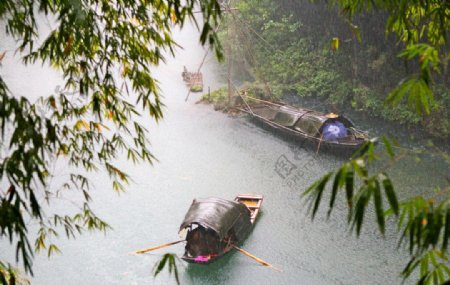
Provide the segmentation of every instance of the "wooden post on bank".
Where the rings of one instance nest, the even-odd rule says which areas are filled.
[[[227,66],[228,86],[228,107],[232,106],[231,105],[232,88],[231,83],[231,39],[230,26],[231,20],[232,19],[228,18],[229,20],[227,28],[227,38],[228,42],[227,49]]]

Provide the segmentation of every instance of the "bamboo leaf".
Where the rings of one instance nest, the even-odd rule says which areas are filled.
[[[442,264],[436,269],[436,273],[437,272],[439,279],[439,283],[437,284],[443,284],[445,282],[445,278],[444,273],[441,267],[442,265],[442,267],[446,265]]]
[[[326,185],[332,174],[333,173],[329,173],[323,177],[320,181],[316,188],[316,198],[314,204],[312,215],[312,219],[314,219],[315,216],[319,207],[321,201],[322,195],[324,191]]]
[[[379,177],[383,184],[386,196],[391,207],[395,214],[396,215],[398,216],[399,212],[399,205],[398,200],[391,181],[385,173],[381,173]]]
[[[364,160],[361,158],[359,158],[351,161],[354,172],[359,176],[364,179],[367,179],[368,173]],[[368,148],[369,150],[369,147]]]
[[[445,221],[443,237],[442,249],[443,251],[447,250],[448,246],[449,237],[450,231],[450,208],[447,208],[446,214],[445,217]]]
[[[412,257],[408,263],[405,267],[402,272],[402,276],[403,275],[405,279],[408,278],[417,267],[418,266],[419,266],[421,260],[415,257]]]
[[[393,159],[395,156],[395,154],[393,150],[391,142],[385,137],[382,137],[382,139],[386,149],[386,151],[391,159]]]
[[[411,223],[409,229],[409,250],[410,254],[413,254],[413,251],[415,243],[415,236],[417,225],[418,220],[416,219],[414,219]],[[419,221],[419,225],[420,223],[422,221]]]
[[[171,264],[172,270],[174,273],[175,279],[177,284],[179,285],[180,283],[179,277],[178,270],[176,263],[176,257],[173,255],[171,255],[170,266]]]
[[[353,200],[354,175],[352,171],[347,171],[346,175],[345,176],[345,181],[346,197],[349,210],[348,215],[348,222],[349,220],[350,222],[353,211],[353,205],[352,198]]]
[[[372,142],[374,141],[370,140],[366,142],[351,156],[351,160],[360,159],[366,154],[369,149],[369,145],[374,143]]]
[[[428,272],[429,260],[429,254],[425,254],[420,261],[420,276],[426,276]]]
[[[356,230],[357,236],[359,236],[361,231],[362,226],[365,214],[365,211],[367,207],[369,201],[372,195],[372,189],[368,187],[361,189],[360,191],[364,193],[359,197],[361,198],[357,200],[355,208],[355,212]]]
[[[385,233],[385,225],[384,210],[381,193],[380,186],[377,180],[374,180],[374,190],[373,188],[374,196],[374,202],[377,220],[380,232],[381,232],[383,236]]]
[[[338,190],[344,186],[345,184],[345,180],[347,168],[348,167],[344,164],[338,171],[335,176],[334,182],[333,183],[329,206],[328,217],[330,217],[334,205]]]
[[[386,99],[385,104],[395,106],[399,104],[399,103],[404,97],[410,91],[413,80],[413,79],[406,81],[402,83],[395,89],[390,93]]]
[[[156,265],[154,269],[154,277],[156,277],[164,268],[169,258],[170,254],[165,254],[162,258]]]
[[[437,284],[435,285],[439,284],[437,273],[435,270],[432,274],[432,276],[434,284]]]
[[[155,265],[154,272],[154,277],[157,277],[158,274],[162,272],[163,269],[167,266],[169,274],[170,274],[174,273],[175,279],[178,285],[179,283],[180,285],[178,269],[176,263],[176,258],[173,254],[169,253],[166,253],[159,262]]]
[[[48,249],[48,256],[49,258],[52,254],[57,253],[61,253],[60,249],[54,244],[50,244],[49,248]]]
[[[304,197],[311,194],[315,191],[322,182],[324,180],[329,178],[333,173],[331,172],[329,172],[311,185],[303,192],[301,196]]]

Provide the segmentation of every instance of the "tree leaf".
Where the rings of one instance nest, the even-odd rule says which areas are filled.
[[[377,180],[374,180],[374,187],[373,191],[374,195],[374,203],[377,220],[380,232],[381,232],[383,236],[385,233],[385,223],[384,210],[381,193],[380,186]]]
[[[329,217],[330,217],[332,209],[333,209],[338,190],[344,186],[345,184],[345,180],[347,169],[347,167],[345,163],[338,171],[335,176],[334,183],[333,181],[332,191],[329,204],[329,209],[327,215]]]
[[[360,235],[363,222],[364,218],[364,214],[367,207],[369,201],[372,195],[372,189],[366,186],[362,186],[364,187],[359,191],[358,195],[358,199],[356,201],[354,217],[353,225],[356,225],[356,233],[358,237]]]
[[[352,198],[353,200],[354,175],[352,171],[347,171],[346,173],[345,180],[345,184],[346,194],[347,204],[349,209],[348,216],[348,222],[351,219],[353,211],[353,203]]]
[[[334,53],[335,52],[339,49],[339,38],[335,37],[333,39],[332,37],[331,44],[331,49]]]
[[[391,159],[393,159],[395,156],[395,154],[393,150],[391,142],[387,138],[383,136],[382,139],[385,146],[386,151]]]
[[[399,212],[399,205],[398,200],[391,181],[385,173],[383,173],[379,176],[382,182],[385,192],[386,196],[391,207],[395,214],[396,215],[398,216]]]
[[[445,217],[445,221],[443,237],[442,250],[445,251],[447,250],[448,246],[449,237],[450,231],[450,208],[447,208]]]
[[[312,212],[312,219],[314,219],[319,207],[321,200],[322,195],[324,191],[326,185],[332,174],[331,172],[321,178],[318,182],[318,183],[313,184],[314,188],[314,194],[313,194],[315,197],[314,204]]]

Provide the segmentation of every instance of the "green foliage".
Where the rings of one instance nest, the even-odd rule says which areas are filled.
[[[116,192],[124,191],[130,177],[115,164],[120,154],[126,153],[128,158],[136,163],[143,162],[152,163],[155,159],[149,149],[147,130],[136,119],[144,113],[158,122],[162,117],[162,104],[156,79],[151,75],[151,69],[164,61],[163,51],[173,54],[176,45],[171,35],[173,27],[182,27],[187,20],[195,21],[201,32],[200,38],[201,44],[209,44],[219,58],[223,56],[215,31],[221,15],[219,2],[215,0],[161,1],[109,1],[105,0],[41,1],[25,1],[5,0],[0,3],[0,20],[5,24],[8,35],[19,42],[18,53],[22,58],[25,65],[33,63],[47,63],[61,73],[64,79],[64,89],[73,93],[44,94],[35,102],[11,93],[6,84],[0,76],[0,182],[7,187],[0,190],[0,237],[16,243],[16,261],[21,261],[26,272],[32,274],[33,252],[46,249],[48,255],[59,252],[58,246],[50,242],[50,238],[60,236],[60,230],[68,237],[74,238],[85,230],[106,230],[110,227],[90,210],[90,182],[87,177],[87,173],[100,170],[107,171],[112,181],[112,187]],[[52,206],[63,192],[75,188],[80,196],[77,213],[47,215],[42,208],[42,201]],[[52,170],[56,159],[66,163],[71,172],[67,181],[58,189],[51,188]],[[39,40],[38,20],[49,15],[56,16],[55,26],[43,41]],[[36,221],[39,226],[34,250],[28,238],[28,219]],[[17,279],[10,271],[3,269],[9,266],[1,263],[0,277],[3,281]],[[194,9],[202,11],[203,23],[198,25],[194,16]]]
[[[199,84],[195,84],[190,87],[190,91],[195,92],[199,92],[203,91],[203,86]]]
[[[390,178],[383,172],[371,175],[368,169],[368,165],[378,158],[374,151],[376,141],[370,141],[365,145],[355,154],[355,158],[345,163],[335,172],[328,173],[309,187],[303,194],[303,196],[309,196],[314,205],[312,209],[312,218],[314,219],[322,199],[323,193],[326,189],[327,183],[333,181],[329,205],[328,215],[329,217],[335,204],[336,198],[340,192],[345,192],[345,196],[349,210],[348,213],[348,221],[352,229],[354,229],[359,237],[363,223],[365,210],[371,200],[375,209],[375,215],[380,231],[384,236],[385,228],[384,209],[382,199],[384,195],[394,213],[399,214],[398,201],[394,191]]]
[[[180,284],[178,270],[176,262],[179,261],[178,257],[174,254],[166,253],[158,263],[156,263],[153,271],[154,273],[154,277],[155,277],[160,273],[161,273],[163,269],[167,266],[168,269],[167,269],[170,275],[173,273],[177,284]]]
[[[430,115],[425,117],[423,121],[424,127],[432,134],[437,137],[447,138],[450,134],[450,108],[447,107],[450,106],[450,89],[443,85],[436,85],[436,93],[439,93],[441,96],[436,100],[436,104],[433,105],[432,111]]]
[[[449,188],[437,189],[437,194],[445,197],[438,200],[433,198],[415,197],[399,202],[395,193],[395,188],[386,171],[389,167],[408,153],[396,154],[391,142],[383,137],[385,149],[381,154],[375,153],[374,142],[368,142],[352,158],[335,171],[326,174],[310,186],[302,195],[310,198],[310,207],[313,219],[317,214],[325,192],[330,192],[328,212],[329,217],[339,193],[345,192],[345,198],[348,209],[348,226],[359,236],[369,207],[373,207],[373,211],[380,233],[384,236],[387,218],[397,221],[400,238],[399,246],[409,248],[410,259],[402,273],[404,279],[414,276],[418,276],[417,284],[447,284],[450,279],[450,272],[448,260],[448,247],[450,231],[450,203]],[[416,60],[420,72],[409,76],[390,94],[385,102],[369,88],[361,84],[353,88],[354,95],[351,101],[353,107],[365,110],[376,110],[385,116],[391,116],[399,120],[414,121],[428,127],[436,123],[439,135],[448,136],[448,89],[445,77],[441,85],[434,86],[434,82],[439,74],[447,67],[450,60],[447,35],[450,26],[449,7],[446,3],[439,1],[409,1],[405,0],[395,1],[338,0],[332,1],[351,21],[360,13],[365,13],[377,9],[390,12],[386,21],[386,31],[395,33],[406,47],[399,55],[408,61]],[[371,61],[369,66],[373,71],[380,70],[387,61],[380,56],[379,60]],[[411,112],[404,109],[399,103],[406,97]],[[388,165],[379,167],[382,155],[387,155]],[[449,162],[447,153],[441,154]],[[424,118],[423,114],[431,115]],[[388,207],[383,206],[387,201]]]
[[[240,89],[235,91],[231,98],[231,106],[242,105],[246,104],[243,99],[244,97],[247,103],[251,103],[253,98],[260,99],[268,101],[278,101],[279,99],[267,90],[268,86],[267,85],[251,83],[246,82]],[[203,94],[199,102],[205,102],[209,103],[213,105],[215,110],[227,110],[229,97],[228,96],[228,87],[222,87],[208,94],[208,93]],[[236,93],[239,92],[240,96]]]
[[[28,285],[32,283],[27,279],[23,278],[19,277],[19,272],[15,269],[10,266],[11,265],[6,265],[2,262],[0,262],[0,284],[5,285]]]
[[[419,63],[420,69],[419,77],[404,81],[389,97],[388,103],[393,103],[398,102],[398,98],[409,95],[408,101],[418,112],[422,112],[422,107],[428,115],[430,111],[429,102],[433,102],[432,82],[433,72],[440,74],[443,66],[447,66],[450,60],[450,53],[447,36],[450,29],[449,5],[445,2],[432,0],[422,1],[412,1],[406,0],[394,1],[380,0],[376,1],[358,0],[336,0],[332,2],[341,9],[351,21],[357,13],[368,12],[378,8],[389,12],[389,16],[386,22],[386,31],[395,33],[398,39],[405,44],[405,49],[398,55],[409,60],[415,59]],[[412,88],[411,89],[411,85],[416,85]]]
[[[430,112],[430,105],[434,103],[433,93],[429,87],[423,79],[410,79],[405,82],[400,84],[395,90],[390,93],[386,100],[386,103],[396,106],[405,95],[409,95],[408,100],[408,104],[411,108],[415,108],[417,114],[422,115],[422,107],[428,115]]]
[[[448,265],[448,245],[450,238],[450,195],[442,201],[438,202],[433,199],[427,200],[422,197],[415,197],[402,202],[398,201],[392,181],[384,169],[387,167],[375,167],[375,162],[380,161],[381,156],[374,151],[375,147],[374,141],[370,141],[357,152],[352,159],[345,163],[337,170],[326,174],[310,186],[302,195],[309,198],[312,219],[314,219],[318,211],[325,192],[330,192],[329,198],[328,215],[329,218],[339,193],[345,192],[344,196],[348,210],[348,223],[351,229],[359,237],[370,203],[374,209],[373,214],[381,234],[384,235],[386,230],[386,221],[390,216],[397,221],[400,236],[399,247],[406,246],[409,250],[411,258],[402,273],[405,279],[410,277],[414,271],[419,270],[420,276],[419,284],[440,284],[444,281],[450,279],[450,269]],[[406,154],[399,155],[394,152],[392,142],[383,137],[385,152],[392,164]],[[448,189],[438,189],[438,193],[448,194]],[[383,201],[388,202],[386,208]]]
[[[412,258],[408,264],[402,272],[402,275],[406,278],[410,277],[414,271],[419,269],[421,278],[416,284],[447,284],[448,280],[450,276],[450,271],[447,265],[449,261],[448,257],[441,251],[438,249],[431,249],[418,256]]]
[[[385,101],[375,92],[369,88],[365,86],[358,86],[353,89],[353,95],[351,100],[351,104],[354,109],[366,112],[373,116],[379,116],[387,120],[395,121],[399,123],[408,124],[420,124],[424,119],[418,114],[406,107],[401,104],[397,104],[388,108],[387,109]]]
[[[252,83],[246,82],[242,87],[240,92],[245,94],[247,96],[260,99],[267,100],[275,100],[275,101],[280,98],[274,96],[271,93],[268,85],[264,84]]]
[[[446,113],[445,91],[449,88],[443,70],[449,63],[445,55],[448,49],[445,45],[421,42],[404,42],[405,49],[400,52],[402,45],[396,45],[390,37],[385,38],[383,25],[387,25],[388,16],[378,10],[387,9],[388,5],[393,5],[396,13],[400,13],[396,4],[385,1],[377,1],[371,4],[366,1],[334,1],[347,17],[343,19],[333,11],[327,10],[324,4],[316,2],[314,6],[306,1],[299,2],[263,0],[265,1],[238,1],[239,13],[233,13],[235,29],[230,22],[234,43],[238,42],[232,55],[237,58],[244,58],[250,72],[257,82],[268,84],[275,98],[287,95],[309,96],[317,98],[326,104],[332,104],[341,109],[351,107],[388,120],[408,125],[421,126],[423,131],[438,137],[448,137],[449,133],[450,117]],[[335,49],[329,42],[334,38],[339,39],[339,48]],[[362,19],[356,15],[357,11],[366,13]],[[398,104],[406,97],[408,104]],[[416,110],[426,113],[426,117],[421,116]],[[408,3],[403,2],[404,8],[409,10]],[[418,6],[422,5],[415,2],[409,4]],[[389,99],[385,102],[386,94],[390,94]],[[436,85],[448,86],[442,89]],[[436,14],[443,11],[441,6]],[[402,60],[397,59],[397,53]]]
[[[202,95],[201,100],[202,101],[210,103],[214,105],[215,106],[221,106],[226,104],[228,100],[228,89],[227,87],[223,87],[218,89],[211,92],[209,93],[211,94],[206,93]]]

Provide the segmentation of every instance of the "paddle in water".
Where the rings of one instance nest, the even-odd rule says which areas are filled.
[[[259,258],[240,248],[235,245],[233,245],[234,248],[245,255],[255,260],[259,263],[265,266],[273,269],[277,271],[281,272],[283,271],[273,266]]]
[[[158,249],[159,249],[173,245],[177,244],[186,240],[179,240],[174,242],[168,243],[161,245],[149,248],[143,249],[133,252],[132,253],[136,254],[140,254],[144,253]]]

